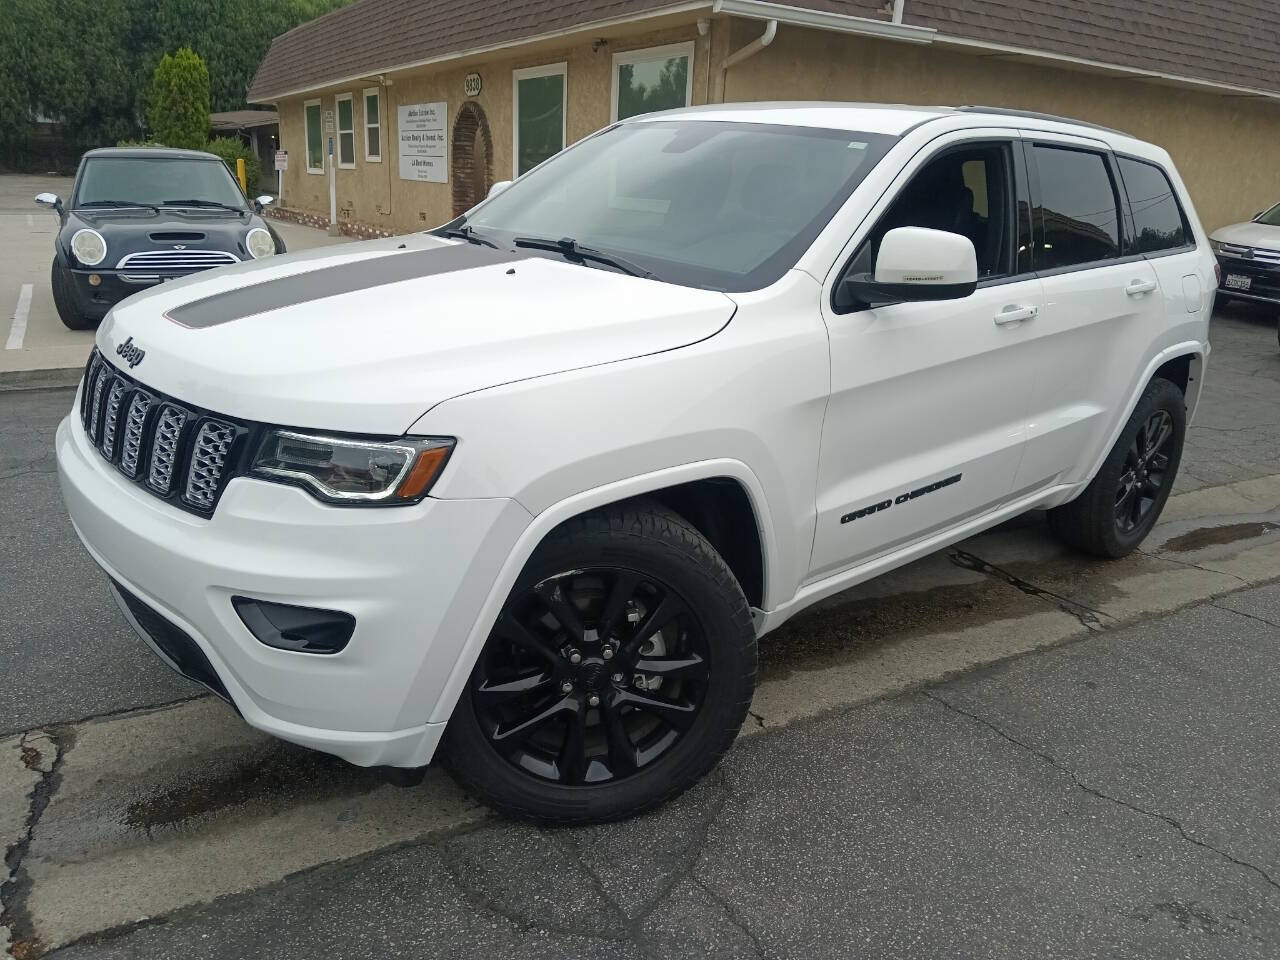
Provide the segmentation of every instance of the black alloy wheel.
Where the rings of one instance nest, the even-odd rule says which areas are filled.
[[[572,519],[553,530],[532,555],[505,602],[445,730],[439,754],[461,785],[506,814],[552,823],[591,823],[617,819],[648,810],[685,790],[711,769],[736,738],[749,709],[756,671],[756,633],[746,597],[721,555],[684,518],[654,501],[635,500]]]
[[[1172,418],[1166,410],[1157,410],[1146,421],[1134,437],[1127,452],[1124,471],[1120,476],[1115,498],[1115,520],[1121,534],[1129,535],[1145,521],[1158,500],[1167,478],[1170,457],[1164,451],[1175,433]]]
[[[481,728],[494,749],[509,763],[533,775],[560,784],[598,784],[626,779],[661,757],[685,736],[696,719],[709,679],[706,640],[700,624],[684,600],[670,585],[632,569],[599,566],[570,571],[543,580],[510,599],[472,677],[472,693]]]
[[[1136,549],[1154,527],[1173,487],[1181,457],[1186,429],[1186,401],[1181,389],[1174,383],[1158,376],[1147,385],[1135,408],[1094,478],[1075,500],[1047,511],[1050,528],[1066,544],[1100,557],[1119,558]]]

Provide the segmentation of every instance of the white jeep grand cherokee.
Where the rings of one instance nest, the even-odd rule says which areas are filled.
[[[1049,508],[1049,527],[1068,543],[1100,556],[1122,556],[1147,536],[1170,492],[1207,356],[1216,260],[1166,151],[1111,130],[1009,111],[820,104],[699,107],[620,122],[567,150],[433,233],[314,250],[197,275],[128,298],[101,325],[75,409],[56,434],[62,491],[78,534],[110,578],[125,617],[169,664],[229,700],[251,726],[365,766],[422,767],[439,751],[462,783],[500,810],[554,821],[594,821],[637,813],[689,787],[731,745],[752,701],[757,639],[814,602],[1032,508]]]

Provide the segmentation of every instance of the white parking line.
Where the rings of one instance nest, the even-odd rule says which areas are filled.
[[[33,284],[23,284],[20,293],[12,318],[11,326],[5,349],[9,350],[22,349],[33,292]]]
[[[34,223],[32,214],[28,213],[26,216],[26,223],[28,227],[33,227]]]

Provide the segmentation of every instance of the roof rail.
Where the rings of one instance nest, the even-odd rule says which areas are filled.
[[[987,113],[995,115],[1059,122],[1085,127],[1123,136],[1133,136],[1127,132],[1102,125],[1047,113],[1009,108],[984,106],[980,105],[964,105],[954,108],[958,111],[973,113]]]

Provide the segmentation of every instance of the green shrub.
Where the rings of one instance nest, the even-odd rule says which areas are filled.
[[[258,194],[261,170],[259,157],[250,148],[234,137],[218,137],[209,141],[203,149],[215,154],[226,163],[234,178],[236,174],[236,159],[241,158],[245,159],[247,194],[251,198]]]
[[[210,126],[210,85],[208,69],[201,57],[188,47],[183,47],[173,54],[166,54],[155,68],[147,113],[152,139],[178,148],[201,149],[206,142]]]

